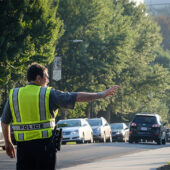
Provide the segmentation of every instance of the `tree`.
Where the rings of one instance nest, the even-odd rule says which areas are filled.
[[[63,65],[63,75],[62,79],[60,83],[60,87],[66,87],[62,90],[69,90],[78,91],[82,90],[95,91],[99,91],[103,90],[111,85],[113,85],[114,81],[115,73],[111,68],[120,71],[125,63],[127,59],[126,54],[125,48],[128,49],[129,43],[127,36],[130,27],[124,21],[123,17],[121,17],[121,12],[120,8],[117,8],[115,13],[113,13],[113,6],[114,4],[110,1],[102,2],[104,1],[79,1],[79,3],[76,1],[62,1],[60,6],[59,11],[65,24],[65,29],[66,31],[60,42],[60,53],[62,57]],[[109,100],[103,101],[96,102],[92,105],[91,103],[88,104],[87,109],[88,113],[92,109],[89,108],[94,105],[93,110],[96,114],[99,109],[106,109]],[[71,39],[83,39],[83,43],[79,44],[72,44],[66,40],[70,40]],[[62,9],[64,9],[64,13],[62,13]],[[116,63],[121,63],[122,61],[122,65]],[[128,29],[123,29],[126,27]],[[117,53],[118,57],[116,58]]]
[[[145,12],[146,10],[143,5],[137,6],[127,1],[119,1],[119,5],[123,5],[124,10],[123,15],[131,17],[132,28],[134,32],[134,38],[133,36],[134,42],[132,52],[132,56],[128,62],[129,67],[123,70],[120,75],[118,80],[121,84],[122,89],[118,100],[115,100],[121,104],[115,104],[120,107],[117,107],[115,113],[125,112],[122,116],[126,119],[130,113],[143,112],[141,111],[155,112],[156,109],[153,107],[147,107],[145,103],[151,103],[150,101],[156,98],[162,103],[162,95],[168,87],[167,77],[168,73],[166,69],[162,68],[161,66],[152,64],[156,56],[154,51],[158,48],[161,41],[161,38],[159,34],[159,28],[150,16],[147,16]],[[159,115],[168,114],[162,110],[157,109]],[[152,93],[152,98],[147,97]],[[167,108],[164,109],[167,110]]]
[[[163,40],[162,45],[165,50],[170,50],[170,35],[169,37],[170,31],[170,16],[158,16],[160,17],[156,17],[155,20],[157,21],[161,28],[161,32],[163,37]]]
[[[42,0],[35,0],[37,1],[29,0],[14,0],[0,0],[0,25],[1,23],[0,32],[1,32],[0,37],[0,85],[1,91],[0,95],[3,95],[5,92],[5,97],[1,103],[2,105],[6,99],[9,89],[15,87],[16,85],[23,86],[26,82],[24,75],[28,64],[36,61],[40,63],[45,63],[45,65],[49,65],[52,61],[54,57],[55,53],[56,43],[59,38],[63,32],[63,22],[57,17],[58,1]]]
[[[62,58],[63,67],[62,72],[62,79],[59,83],[59,87],[67,91],[100,91],[114,84],[120,84],[120,89],[115,96],[106,100],[101,100],[81,106],[82,105],[77,105],[77,109],[70,114],[77,115],[75,111],[87,113],[87,117],[94,116],[99,116],[101,112],[108,120],[119,114],[123,121],[129,119],[129,115],[145,110],[151,111],[155,111],[154,107],[141,107],[151,100],[147,97],[152,93],[154,97],[153,101],[158,99],[157,91],[161,90],[161,94],[163,94],[167,87],[167,80],[166,82],[167,70],[158,65],[152,64],[156,57],[154,50],[158,48],[161,41],[161,37],[159,33],[159,28],[150,16],[146,14],[146,9],[144,5],[137,6],[127,0],[119,0],[121,1],[109,0],[106,1],[98,0],[91,1],[87,0],[76,0],[68,1],[60,1],[59,12],[64,21],[65,33],[60,40],[58,48],[58,52]],[[74,44],[68,40],[81,39],[84,41],[78,44]],[[159,99],[160,104],[162,99]]]
[[[157,49],[155,53],[156,53],[156,58],[154,62],[154,64],[158,64],[162,66],[163,68],[167,69],[168,73],[166,77],[166,81],[168,85],[166,90],[163,95],[163,99],[162,102],[167,105],[166,106],[168,109],[168,117],[167,119],[170,123],[170,51],[168,50],[164,51],[166,50],[162,50],[164,49],[160,47],[161,48]]]

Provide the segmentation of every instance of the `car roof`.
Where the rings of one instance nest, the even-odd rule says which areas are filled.
[[[87,120],[83,118],[76,118],[74,119],[62,119],[58,121],[63,121],[76,120]]]
[[[88,120],[94,120],[103,119],[105,118],[102,117],[98,118],[88,118]]]
[[[160,116],[157,114],[144,112],[142,113],[138,113],[134,115],[136,116]]]
[[[124,123],[117,122],[115,123],[109,123],[112,124],[126,124]]]

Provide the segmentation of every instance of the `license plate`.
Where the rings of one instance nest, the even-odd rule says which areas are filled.
[[[143,131],[147,131],[147,128],[145,127],[141,127],[142,132]]]

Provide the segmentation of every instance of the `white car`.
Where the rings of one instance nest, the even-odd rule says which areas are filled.
[[[80,119],[73,119],[61,120],[57,122],[57,126],[58,128],[62,128],[62,136],[63,134],[62,144],[65,144],[67,142],[71,142],[82,143],[89,142],[93,143],[93,132],[91,127],[87,121],[85,120],[87,119],[78,118]]]
[[[99,118],[94,118],[88,119],[88,121],[91,126],[93,130],[93,137],[94,141],[100,141],[105,143],[108,139],[109,142],[112,142],[112,133],[110,125],[108,123],[105,118],[101,117]]]
[[[0,120],[0,147],[4,148],[2,149],[5,150],[5,143],[2,131],[1,122],[1,117]]]

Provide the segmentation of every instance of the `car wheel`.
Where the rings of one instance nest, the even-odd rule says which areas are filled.
[[[131,139],[129,136],[129,143],[133,143],[132,137]]]
[[[106,143],[106,137],[105,132],[103,138],[102,142],[105,143]]]
[[[162,143],[162,139],[158,139],[157,142],[158,145],[161,145]]]
[[[112,143],[112,133],[110,133],[110,135],[108,139],[106,139],[106,142],[108,142]]]
[[[141,141],[146,143],[147,141],[148,140],[144,139]]]
[[[166,138],[165,137],[162,141],[162,145],[163,143],[165,146],[166,142]]]
[[[139,142],[139,140],[135,140],[135,143],[138,144]]]
[[[62,142],[63,145],[67,144],[65,143],[67,142]]]
[[[85,142],[85,137],[84,133],[83,133],[81,141],[78,143],[84,144]]]
[[[91,134],[91,136],[90,143],[94,143],[93,136],[93,134]]]

